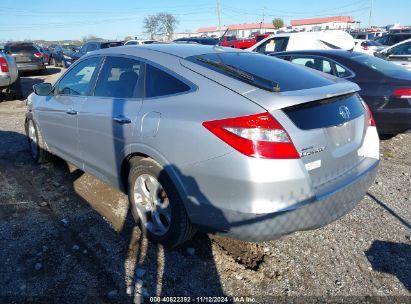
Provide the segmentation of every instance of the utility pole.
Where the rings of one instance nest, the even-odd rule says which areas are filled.
[[[263,7],[262,22],[262,23],[260,26],[260,33],[263,33],[261,31],[261,25],[264,24],[265,22],[265,7]]]
[[[370,5],[369,20],[369,28],[371,28],[372,22],[372,16],[373,4],[373,0],[370,0]]]
[[[218,21],[219,37],[221,37],[222,36],[221,25],[220,8],[220,0],[217,0],[217,7]]]

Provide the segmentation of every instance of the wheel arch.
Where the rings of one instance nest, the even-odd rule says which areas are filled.
[[[166,159],[163,155],[152,148],[148,146],[144,145],[136,145],[129,147],[127,155],[123,159],[120,168],[121,185],[125,193],[128,194],[128,177],[131,166],[131,159],[136,158],[150,158],[152,159],[162,166],[174,184],[187,210],[188,210],[188,206],[187,195],[177,167]]]

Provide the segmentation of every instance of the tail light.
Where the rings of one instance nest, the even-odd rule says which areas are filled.
[[[367,45],[363,45],[365,46],[362,46],[363,51],[364,50],[368,50],[369,49]]]
[[[38,58],[41,57],[42,57],[42,53],[34,53],[34,56]]]
[[[257,158],[282,159],[296,159],[300,158],[298,153],[288,134],[281,125],[268,113],[262,113],[253,115],[203,122],[203,126],[223,141],[241,153],[247,156]]]
[[[364,107],[367,111],[368,121],[368,126],[375,126],[375,122],[371,111],[367,104],[364,102],[362,102]]]
[[[1,57],[0,58],[0,68],[1,72],[7,72],[9,71],[8,66],[8,64],[5,58]]]
[[[411,98],[411,88],[399,88],[394,90],[393,95],[398,98]]]

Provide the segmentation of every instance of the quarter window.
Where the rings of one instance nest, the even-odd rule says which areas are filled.
[[[180,80],[169,74],[153,66],[146,64],[146,97],[155,97],[180,93],[191,90],[189,86]]]
[[[97,82],[94,94],[96,96],[119,98],[142,98],[142,91],[139,79],[140,79],[141,64],[138,60],[121,57],[108,57],[105,61]]]
[[[61,95],[78,95],[82,96],[87,94],[89,90],[92,78],[101,59],[95,56],[94,58],[87,59],[81,62],[71,69],[63,78],[59,83],[57,87],[57,93]]]
[[[335,63],[335,67],[336,71],[338,77],[343,78],[349,77],[352,76],[351,72],[338,64]]]

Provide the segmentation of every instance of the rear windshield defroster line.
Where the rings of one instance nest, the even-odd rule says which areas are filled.
[[[234,77],[258,87],[272,92],[280,92],[279,84],[272,81],[247,72],[241,70],[233,66],[224,63],[220,61],[215,61],[201,56],[197,56],[196,59],[201,63],[209,65],[214,68],[222,71],[230,76]]]

